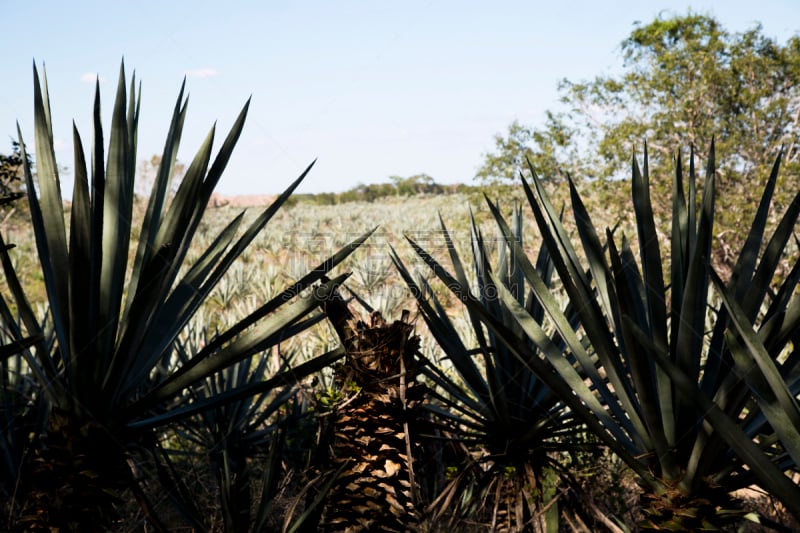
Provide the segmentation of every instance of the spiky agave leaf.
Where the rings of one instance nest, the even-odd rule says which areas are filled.
[[[713,279],[718,288],[735,330],[739,337],[732,331],[726,332],[726,342],[730,349],[737,373],[748,384],[761,411],[785,449],[786,454],[796,468],[800,466],[800,410],[797,399],[800,389],[800,375],[798,371],[798,357],[796,348],[790,355],[785,353],[783,343],[774,341],[780,334],[779,328],[789,331],[798,331],[800,316],[795,312],[787,317],[786,310],[771,316],[772,320],[763,324],[759,331],[755,331],[739,305],[731,296],[718,277],[714,274]],[[794,307],[800,306],[795,296]]]
[[[155,371],[170,357],[176,338],[228,268],[270,220],[312,167],[298,178],[237,237],[242,217],[236,217],[201,255],[196,263],[185,268],[186,256],[214,188],[222,174],[243,127],[249,103],[245,106],[212,160],[213,129],[202,143],[173,199],[166,198],[186,110],[182,88],[174,112],[160,167],[140,232],[140,240],[132,265],[127,265],[132,236],[133,191],[140,101],[134,81],[127,90],[123,64],[115,98],[107,160],[100,120],[99,85],[95,95],[93,151],[90,174],[79,133],[75,130],[75,184],[69,236],[67,231],[54,148],[46,81],[41,84],[34,64],[35,98],[34,106],[38,188],[29,164],[24,167],[33,226],[56,338],[54,345],[40,341],[25,357],[59,419],[57,426],[63,433],[55,447],[71,448],[81,436],[71,432],[89,424],[105,437],[85,450],[89,462],[81,467],[107,479],[125,479],[124,450],[135,441],[144,445],[150,428],[182,415],[168,412],[187,388],[224,368],[264,350],[283,339],[293,325],[318,306],[345,277],[321,284],[321,278],[350,254],[369,234],[364,235],[323,262],[288,291],[224,332],[211,344],[165,374]],[[27,333],[36,336],[42,329],[3,249],[3,263],[9,285]],[[271,377],[265,384],[274,387],[295,381],[327,364],[339,354],[331,354]],[[91,464],[93,454],[108,455],[99,462],[116,466],[98,474]],[[27,158],[20,128],[22,159]]]

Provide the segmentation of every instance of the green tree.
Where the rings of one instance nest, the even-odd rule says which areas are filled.
[[[394,188],[396,189],[396,194],[400,196],[409,196],[419,194],[441,194],[443,190],[441,186],[435,182],[434,178],[424,173],[405,178],[400,176],[391,176],[390,179]]]
[[[150,194],[159,172],[161,165],[161,155],[157,154],[153,154],[149,160],[140,160],[137,170],[137,180],[134,193],[139,197],[146,197]],[[181,162],[176,160],[170,174],[170,184],[169,188],[172,193],[176,192],[186,171],[185,165]]]
[[[495,135],[495,152],[484,154],[485,162],[477,173],[475,178],[486,184],[494,184],[506,181],[516,181],[521,169],[525,168],[526,162],[530,161],[546,180],[559,180],[568,173],[579,177],[587,170],[578,158],[573,140],[579,132],[569,125],[562,115],[548,110],[544,128],[538,129],[524,125],[516,120],[510,125],[507,136]]]
[[[683,16],[659,17],[647,24],[638,24],[621,45],[623,69],[619,75],[601,76],[583,82],[561,81],[559,89],[566,112],[548,113],[544,128],[535,128],[513,123],[505,137],[497,136],[495,153],[488,154],[476,177],[484,181],[515,177],[525,156],[545,179],[563,172],[581,171],[574,176],[605,178],[626,176],[630,169],[630,154],[646,141],[650,148],[650,165],[669,176],[676,147],[693,145],[703,165],[712,136],[716,142],[720,200],[751,199],[754,178],[766,177],[779,146],[784,145],[786,175],[793,175],[800,166],[800,152],[797,141],[800,130],[800,37],[792,36],[784,45],[765,35],[760,24],[742,33],[730,33],[713,17],[691,13]],[[670,182],[654,183],[660,197],[669,198]]]
[[[22,176],[22,171],[23,161],[18,141],[12,141],[12,150],[10,154],[0,154],[0,194],[4,195],[15,192],[19,192],[23,189]],[[28,161],[32,166],[32,161],[28,153]]]

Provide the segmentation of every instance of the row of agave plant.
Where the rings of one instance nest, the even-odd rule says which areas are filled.
[[[636,474],[641,488],[642,529],[693,530],[730,526],[746,516],[781,530],[782,525],[748,513],[733,492],[756,484],[778,499],[796,519],[799,512],[798,459],[800,448],[800,384],[798,338],[800,331],[800,299],[797,294],[800,266],[797,261],[775,289],[771,286],[800,214],[799,191],[769,237],[764,234],[781,158],[775,161],[755,219],[727,283],[711,267],[714,209],[714,148],[712,143],[701,202],[697,202],[695,159],[690,159],[687,197],[680,157],[676,161],[667,282],[649,191],[649,172],[646,151],[643,168],[632,165],[633,202],[639,246],[638,260],[630,241],[609,228],[601,240],[574,185],[570,182],[572,209],[581,247],[576,249],[534,170],[531,187],[523,178],[522,185],[544,243],[534,263],[521,247],[519,212],[510,226],[493,203],[487,202],[508,247],[491,269],[480,231],[475,227],[474,284],[451,245],[451,271],[411,240],[410,244],[441,280],[464,304],[474,324],[477,348],[466,347],[429,286],[417,286],[396,254],[395,261],[417,297],[423,318],[462,378],[456,383],[429,366],[430,376],[447,394],[439,403],[489,449],[490,468],[478,468],[480,475],[491,475],[482,487],[509,495],[503,504],[517,512],[512,524],[556,514],[544,492],[532,493],[548,468],[562,476],[563,468],[547,451],[566,450],[598,439]],[[480,478],[463,471],[448,489],[455,496]],[[566,307],[554,296],[554,282],[567,296]],[[505,471],[505,476],[491,476],[492,469]],[[567,471],[561,485],[571,484]]]
[[[311,167],[245,228],[236,216],[194,260],[186,258],[209,201],[245,122],[247,104],[212,160],[213,130],[203,143],[174,196],[168,194],[187,106],[181,89],[141,228],[132,228],[139,93],[120,73],[106,159],[98,89],[95,101],[93,148],[88,170],[80,136],[75,130],[75,182],[69,221],[64,211],[54,150],[47,85],[34,68],[37,182],[25,167],[27,196],[49,304],[46,315],[38,317],[18,280],[4,241],[0,249],[10,299],[0,298],[4,343],[0,354],[2,453],[0,487],[10,530],[113,530],[121,498],[136,498],[150,528],[166,530],[153,494],[163,494],[191,528],[201,531],[211,528],[181,467],[182,456],[206,449],[226,531],[263,531],[274,527],[272,503],[293,453],[313,476],[288,514],[284,529],[338,531],[422,529],[440,521],[487,517],[492,530],[557,531],[561,523],[577,529],[600,526],[619,531],[631,527],[588,502],[569,462],[587,450],[608,452],[634,472],[641,488],[642,529],[694,530],[721,527],[757,517],[734,497],[737,489],[759,485],[800,520],[800,427],[798,353],[800,265],[773,286],[800,213],[800,192],[770,235],[764,235],[780,161],[776,161],[756,216],[729,281],[721,281],[711,266],[715,172],[712,146],[699,203],[693,156],[685,180],[680,157],[676,164],[669,254],[661,252],[650,196],[647,158],[632,173],[638,248],[611,229],[599,236],[572,182],[569,189],[581,248],[576,248],[536,174],[521,183],[544,243],[533,261],[522,247],[522,211],[516,209],[509,225],[497,205],[487,202],[502,239],[494,260],[480,228],[473,220],[472,257],[464,261],[442,223],[450,269],[409,237],[410,247],[465,308],[471,329],[459,328],[430,277],[414,275],[397,253],[391,254],[446,362],[426,359],[406,317],[388,325],[378,313],[360,322],[339,292],[347,276],[330,273],[371,235],[357,237],[238,322],[219,321],[224,330],[186,336],[187,326],[204,316],[203,305],[225,273],[274,216]],[[301,338],[327,319],[341,344],[298,361],[280,349],[288,339]],[[307,394],[308,378],[334,372],[325,394]],[[254,450],[264,458],[260,472],[253,469]]]

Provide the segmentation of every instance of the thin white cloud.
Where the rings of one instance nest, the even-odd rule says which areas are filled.
[[[106,81],[104,77],[100,76],[96,73],[89,72],[85,72],[80,76],[80,80],[85,83],[93,84],[99,79],[100,83],[104,83]]]
[[[67,146],[64,140],[59,138],[55,138],[53,142],[53,146],[55,151],[58,152],[62,151],[63,149],[67,147]]]
[[[210,68],[202,68],[198,69],[187,70],[185,73],[187,77],[196,78],[209,78],[214,77],[219,75],[219,73],[216,69]]]

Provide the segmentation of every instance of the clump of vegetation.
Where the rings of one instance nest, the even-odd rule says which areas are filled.
[[[800,518],[800,488],[794,480],[800,456],[799,360],[794,344],[800,327],[799,264],[796,260],[785,278],[775,276],[800,216],[799,192],[769,234],[767,220],[781,161],[778,156],[730,279],[723,282],[711,265],[717,177],[712,143],[701,202],[698,206],[694,157],[690,157],[687,186],[681,159],[676,159],[669,253],[662,252],[655,224],[647,153],[642,169],[633,161],[632,194],[639,254],[627,237],[607,228],[602,239],[573,183],[569,182],[574,220],[583,253],[579,255],[536,174],[522,184],[545,243],[536,261],[520,246],[519,234],[489,202],[513,264],[490,269],[487,260],[479,260],[478,287],[472,286],[451,247],[452,271],[446,269],[412,239],[411,244],[441,280],[467,306],[479,340],[476,350],[465,350],[439,306],[420,299],[427,323],[440,332],[440,343],[470,366],[473,357],[484,362],[486,376],[469,366],[462,366],[477,383],[497,383],[503,394],[450,394],[461,401],[486,398],[497,412],[489,420],[511,420],[517,406],[548,406],[550,397],[564,405],[542,417],[526,416],[527,427],[545,429],[548,421],[569,415],[560,426],[553,448],[564,451],[587,431],[637,473],[642,491],[639,502],[644,516],[637,526],[645,530],[722,529],[747,518],[759,521],[734,493],[755,483],[779,500],[795,518]],[[518,436],[502,446],[507,457],[533,448]],[[529,380],[525,397],[510,403],[502,397]],[[545,477],[534,454],[523,461],[542,483]],[[555,274],[567,299],[566,306],[554,296],[551,276]],[[483,238],[476,236],[476,250],[484,255]],[[426,293],[405,276],[415,293]],[[535,439],[540,451],[547,440]],[[516,469],[503,471],[507,480]]]
[[[398,197],[403,198],[420,195],[434,195],[466,193],[476,191],[476,187],[463,184],[445,185],[437,183],[433,178],[425,174],[421,174],[405,178],[397,176],[391,177],[389,183],[362,184],[340,193],[300,193],[293,196],[289,205],[300,203],[319,205],[335,205],[354,202],[363,202],[372,203],[381,199]]]
[[[0,154],[0,194],[7,196],[13,193],[19,193],[22,189],[23,161],[19,143],[16,141],[12,141],[12,150],[10,154]],[[30,165],[30,156],[28,156],[28,162]]]
[[[495,136],[495,149],[488,153],[475,178],[482,183],[513,183],[529,159],[543,181],[563,182],[568,174],[574,181],[626,179],[632,153],[647,139],[653,171],[654,207],[657,217],[667,217],[671,208],[671,168],[677,146],[692,145],[699,165],[706,165],[712,138],[717,148],[716,170],[719,193],[718,238],[734,251],[742,246],[738,227],[754,218],[758,187],[752,185],[768,172],[777,152],[783,147],[784,175],[793,180],[800,168],[800,147],[796,141],[800,127],[800,36],[796,35],[781,43],[765,34],[760,24],[740,33],[730,32],[714,17],[690,12],[684,15],[665,13],[649,23],[639,23],[621,43],[622,69],[619,75],[601,75],[589,80],[562,80],[559,85],[563,107],[549,110],[543,125],[536,126],[513,122],[506,133]],[[784,207],[792,200],[792,186],[778,189],[774,205]]]
[[[4,339],[16,364],[4,366],[4,417],[26,427],[4,431],[1,445],[5,456],[20,460],[2,480],[4,494],[14,494],[7,507],[8,520],[19,530],[91,530],[113,527],[122,493],[130,490],[148,513],[153,512],[138,473],[129,463],[157,454],[167,425],[221,406],[236,396],[287,394],[300,380],[342,356],[339,352],[321,353],[297,366],[279,365],[272,376],[255,384],[223,380],[205,402],[198,397],[199,389],[218,372],[262,353],[322,319],[317,307],[346,276],[320,280],[368,237],[361,236],[263,305],[190,351],[176,352],[180,334],[228,268],[269,221],[301,181],[305,173],[240,233],[241,214],[226,224],[192,263],[185,262],[209,199],[231,155],[247,114],[247,103],[212,161],[213,128],[194,158],[174,196],[168,195],[186,110],[182,87],[174,111],[160,166],[135,243],[132,235],[137,129],[140,101],[133,81],[128,95],[125,73],[122,67],[114,106],[107,161],[100,117],[99,83],[96,93],[91,177],[78,131],[74,131],[75,179],[72,208],[66,220],[54,150],[49,96],[34,66],[34,100],[38,187],[34,187],[33,176],[21,130],[19,142],[26,190],[48,305],[43,314],[32,307],[1,238],[0,255],[10,295],[0,294]],[[235,483],[244,473],[227,465],[219,486]],[[12,410],[42,406],[34,428],[27,417]],[[223,451],[222,460],[242,461],[241,456]],[[16,401],[24,391],[27,402]]]

